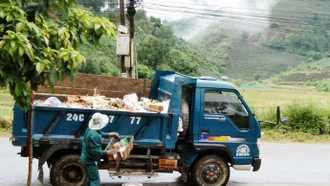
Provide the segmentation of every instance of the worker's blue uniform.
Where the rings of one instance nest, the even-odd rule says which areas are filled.
[[[104,137],[108,135],[98,130],[93,130],[89,128],[88,127],[85,133],[83,142],[82,147],[81,159],[86,168],[89,179],[87,185],[88,186],[99,186],[100,184],[99,169],[98,171],[97,161],[99,161],[101,157],[107,154],[105,150],[102,149],[102,137]]]

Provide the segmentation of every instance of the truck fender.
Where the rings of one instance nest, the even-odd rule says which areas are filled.
[[[189,173],[190,173],[198,160],[206,155],[212,154],[221,156],[222,158],[232,165],[233,165],[234,161],[230,150],[226,145],[222,144],[218,144],[198,143],[194,143],[186,146],[182,156],[184,163],[183,161],[181,172],[181,180],[185,182],[189,181],[191,177]]]
[[[43,152],[38,162],[38,171],[39,171],[38,175],[38,179],[42,184],[43,182],[43,178],[44,176],[43,171],[43,167],[42,167],[44,163],[48,160],[49,156],[50,158],[52,154],[53,155],[56,151],[64,149],[69,149],[68,145],[53,145],[51,146],[45,150]]]
[[[222,144],[212,144],[198,143],[194,143],[194,148],[198,153],[198,157],[195,159],[197,159],[202,156],[203,156],[204,153],[211,154],[211,153],[216,154],[221,156],[226,160],[232,165],[234,164],[234,160],[233,158],[230,150],[226,145]]]

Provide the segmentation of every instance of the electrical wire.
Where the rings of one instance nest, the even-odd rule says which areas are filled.
[[[278,21],[288,21],[286,22],[292,21],[291,24],[304,25],[308,25],[321,26],[325,24],[312,24],[316,21],[311,20],[291,18],[279,17],[270,16],[256,15],[240,13],[224,12],[226,13],[216,13],[216,10],[208,11],[210,10],[205,10],[201,11],[201,9],[195,9],[180,7],[169,6],[163,5],[164,6],[152,5],[145,5],[146,8],[157,10],[168,11],[180,13],[187,13],[191,14],[207,16],[220,17],[228,17],[238,19],[244,19],[248,18],[260,21],[264,20],[268,20],[270,19]]]

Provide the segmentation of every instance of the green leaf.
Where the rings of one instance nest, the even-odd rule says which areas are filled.
[[[65,38],[68,39],[70,38],[70,34],[68,32],[64,32]]]
[[[18,58],[17,60],[20,66],[21,69],[24,65],[24,59],[22,58]]]
[[[72,73],[69,71],[62,71],[61,77],[61,81],[63,81]]]
[[[116,34],[115,30],[111,28],[112,29],[109,29],[111,32],[113,36],[116,36]]]
[[[73,69],[77,68],[78,64],[78,62],[74,61],[73,60],[72,65]]]
[[[19,57],[23,56],[24,52],[24,47],[23,46],[19,46],[18,49]]]
[[[1,9],[0,12],[0,18],[4,18],[5,14],[3,9]]]
[[[44,69],[45,67],[46,66],[42,63],[38,62],[36,65],[36,69],[39,75]]]
[[[50,80],[52,85],[55,85],[59,78],[59,73],[55,71],[52,71],[50,75]]]
[[[70,60],[69,56],[67,54],[63,59],[64,62],[66,62]]]
[[[1,41],[0,42],[0,48],[4,48],[3,47],[5,43],[5,41],[3,40]]]
[[[6,20],[7,22],[11,22],[13,20],[13,16],[11,15],[7,15]]]
[[[20,21],[17,25],[16,23],[16,28],[15,26],[16,32],[20,32],[23,28],[24,29],[25,26],[26,25],[21,22]]]
[[[47,46],[49,45],[49,41],[47,37],[44,36],[43,38]]]
[[[94,26],[94,30],[97,31],[101,26],[101,25],[96,23]]]
[[[12,49],[15,48],[16,44],[16,43],[17,42],[12,40],[10,44],[11,44]]]
[[[68,55],[68,52],[61,52],[58,56],[59,59],[63,59],[64,57]]]
[[[23,90],[23,95],[26,96],[29,94],[26,90]]]
[[[15,92],[16,96],[20,96],[21,94],[21,88],[18,83],[17,85],[16,83],[15,88]]]
[[[76,52],[72,52],[71,55],[71,57],[72,59],[77,57],[77,53]]]

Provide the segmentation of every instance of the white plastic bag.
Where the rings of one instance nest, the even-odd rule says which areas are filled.
[[[132,93],[132,94],[125,95],[123,99],[124,104],[125,106],[123,107],[127,110],[133,111],[140,110],[140,107],[138,101],[138,95],[137,97],[136,93]]]

